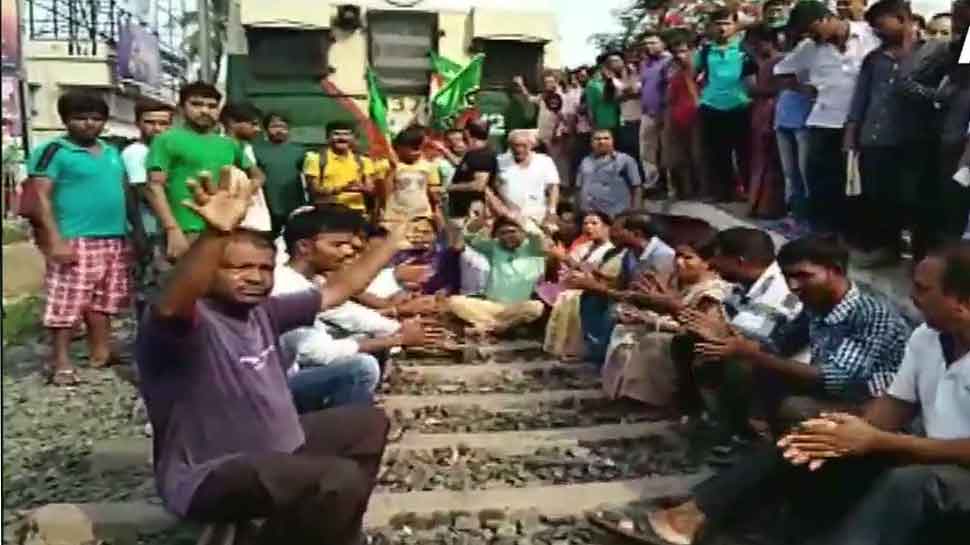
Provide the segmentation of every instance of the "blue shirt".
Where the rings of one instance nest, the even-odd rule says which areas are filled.
[[[797,91],[786,89],[780,93],[776,102],[775,119],[775,128],[786,129],[800,129],[805,128],[806,120],[812,109],[812,101],[805,95]]]
[[[858,402],[881,396],[889,388],[902,360],[910,329],[903,317],[886,303],[860,291],[853,284],[842,300],[825,316],[818,315],[812,316],[809,326],[809,340],[811,348],[811,364],[820,370],[825,391],[837,399]]]
[[[706,73],[706,84],[702,91],[700,101],[702,105],[721,111],[728,111],[744,107],[749,104],[750,100],[743,80],[744,74],[744,68],[748,57],[742,48],[740,37],[734,37],[724,45],[713,43],[701,48],[695,55],[694,65]]]
[[[607,156],[599,157],[592,155],[585,157],[580,165],[576,184],[579,189],[580,209],[586,211],[599,211],[614,217],[630,209],[632,205],[632,189],[641,185],[638,165],[633,158],[623,152],[615,152]]]
[[[96,140],[100,150],[93,152],[76,144],[62,136],[39,146],[32,152],[28,168],[31,176],[48,178],[53,183],[52,200],[53,215],[61,236],[66,239],[89,237],[116,237],[125,236],[127,229],[126,202],[124,184],[124,166],[117,148],[100,139]],[[50,157],[43,162],[44,152],[54,142],[61,147]]]

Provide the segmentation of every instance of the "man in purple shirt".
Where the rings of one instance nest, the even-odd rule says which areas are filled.
[[[279,342],[280,333],[311,324],[320,310],[336,306],[364,289],[397,250],[403,233],[395,233],[363,255],[354,266],[329,279],[326,289],[272,297],[275,247],[259,234],[237,229],[251,203],[252,182],[227,167],[221,172],[219,184],[201,183],[193,186],[194,203],[186,204],[206,222],[206,229],[179,262],[157,302],[148,308],[139,327],[136,350],[141,390],[154,431],[154,466],[159,492],[168,508],[184,518],[205,523],[266,519],[254,543],[301,543],[357,544],[361,537],[361,524],[387,438],[388,422],[382,410],[371,407],[352,406],[298,416],[287,384]]]
[[[644,175],[644,187],[648,189],[655,185],[659,178],[660,136],[662,132],[663,115],[665,103],[666,72],[671,56],[665,49],[665,45],[658,33],[651,31],[646,34],[643,43],[645,54],[640,70],[642,118],[640,128],[640,154]]]

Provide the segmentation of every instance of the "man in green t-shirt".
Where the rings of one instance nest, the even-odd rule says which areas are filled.
[[[262,186],[264,177],[235,141],[216,132],[221,94],[213,85],[202,82],[195,82],[182,87],[179,93],[179,107],[184,123],[158,136],[153,141],[145,164],[149,172],[150,193],[149,202],[165,231],[167,258],[173,261],[180,257],[189,247],[190,240],[204,230],[206,222],[182,203],[193,198],[186,183],[188,179],[195,178],[204,170],[216,175],[224,166],[235,166],[245,171],[258,186]]]
[[[302,171],[306,150],[301,146],[289,141],[289,122],[282,114],[270,112],[264,117],[263,124],[266,140],[255,142],[253,146],[256,157],[257,164],[265,174],[266,180],[264,191],[270,212],[274,237],[278,235],[290,214],[308,202],[302,177]]]
[[[597,62],[600,71],[587,85],[585,91],[586,103],[593,130],[604,129],[615,131],[620,125],[620,109],[616,84],[624,67],[623,55],[618,52],[609,52],[599,56]]]

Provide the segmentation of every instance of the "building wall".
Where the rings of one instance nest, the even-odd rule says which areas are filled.
[[[30,91],[28,104],[32,114],[30,118],[30,140],[32,146],[64,133],[63,125],[57,112],[56,103],[61,94],[72,89],[83,89],[103,96],[109,107],[109,119],[104,133],[104,137],[137,138],[138,132],[134,122],[134,104],[142,94],[137,87],[124,87],[117,84],[114,72],[114,64],[108,45],[100,42],[97,55],[69,55],[67,43],[58,41],[26,41],[24,50],[26,75]],[[171,103],[172,95],[154,95],[151,97]]]

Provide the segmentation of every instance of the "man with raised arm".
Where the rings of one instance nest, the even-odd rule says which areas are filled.
[[[365,288],[402,245],[403,233],[396,232],[361,256],[355,265],[331,277],[326,287],[271,297],[276,250],[262,235],[237,229],[247,211],[254,185],[236,169],[223,168],[217,188],[209,180],[189,185],[194,200],[184,202],[206,225],[206,229],[181,258],[157,303],[149,307],[139,329],[136,348],[141,390],[154,431],[154,463],[159,492],[168,508],[183,517],[204,523],[266,519],[255,542],[268,544],[359,543],[362,519],[376,476],[389,428],[385,413],[372,407],[352,406],[298,416],[288,387],[279,342],[280,334],[312,323],[320,311],[338,305]]]

